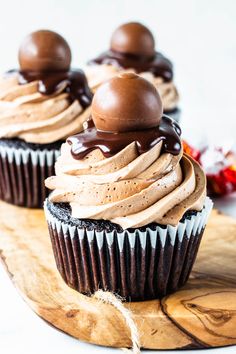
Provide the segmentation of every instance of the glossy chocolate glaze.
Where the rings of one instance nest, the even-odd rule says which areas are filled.
[[[152,73],[156,77],[161,77],[167,82],[172,80],[173,76],[173,66],[171,62],[165,57],[161,53],[157,52],[155,53],[154,57],[149,57],[141,55],[136,55],[125,53],[127,54],[117,52],[112,50],[108,50],[96,58],[91,60],[90,60],[88,64],[108,64],[112,65],[117,66],[124,69],[134,69],[138,73],[147,71]]]
[[[113,133],[98,131],[91,120],[89,122],[88,128],[76,135],[68,138],[67,141],[71,146],[71,152],[74,159],[82,159],[90,152],[99,148],[106,158],[113,156],[119,152],[131,143],[135,141],[139,154],[145,153],[163,139],[163,151],[175,155],[179,154],[181,150],[181,139],[180,141],[181,130],[177,123],[167,116],[163,116],[160,125],[157,127],[140,131],[136,131],[120,133]]]
[[[39,81],[38,87],[38,91],[43,94],[48,95],[52,95],[60,91],[63,87],[63,91],[68,93],[71,100],[78,100],[83,108],[87,107],[91,104],[92,98],[92,94],[89,88],[86,77],[82,70],[55,71],[44,72],[28,71],[12,70],[8,72],[7,71],[6,75],[13,75],[17,74],[18,78],[19,84],[24,84],[29,83],[33,81]]]

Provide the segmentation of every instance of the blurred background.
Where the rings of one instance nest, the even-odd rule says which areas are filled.
[[[142,22],[150,28],[155,36],[157,48],[173,61],[175,68],[175,80],[181,95],[182,121],[183,134],[193,143],[206,138],[216,141],[236,138],[236,0],[112,0],[45,0],[35,1],[25,0],[17,1],[9,0],[0,2],[0,43],[1,47],[0,64],[1,71],[7,70],[17,66],[17,53],[19,45],[25,35],[34,30],[45,28],[54,30],[62,34],[68,41],[71,46],[73,54],[73,65],[80,68],[89,59],[108,48],[111,33],[121,23],[132,20]]]
[[[73,67],[83,67],[87,60],[108,49],[111,33],[120,24],[131,20],[142,22],[149,27],[155,36],[157,49],[171,59],[175,68],[175,81],[181,96],[180,106],[182,111],[181,122],[184,137],[192,144],[207,140],[222,144],[224,140],[236,142],[236,0],[86,0],[42,0],[38,1],[26,0],[1,0],[0,5],[0,70],[3,72],[18,66],[17,57],[18,48],[24,36],[32,31],[45,28],[54,30],[62,34],[72,47]],[[83,353],[86,349],[89,353],[116,353],[120,352],[84,344],[83,345],[45,325],[28,307],[16,293],[6,274],[0,268],[0,311],[1,315],[0,326],[0,353],[37,354]],[[236,215],[236,199],[234,194],[215,203],[226,212]],[[213,350],[218,353],[235,352],[235,348]],[[11,304],[10,309],[6,304]]]

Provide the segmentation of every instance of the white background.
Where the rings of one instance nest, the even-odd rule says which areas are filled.
[[[60,32],[70,43],[73,54],[73,67],[83,66],[88,59],[108,48],[110,35],[117,25],[130,20],[140,21],[149,26],[156,38],[157,48],[169,57],[175,64],[175,80],[181,95],[182,118],[181,123],[184,135],[190,142],[196,142],[206,138],[220,144],[225,140],[236,140],[236,0],[230,0],[130,0],[42,0],[38,1],[28,0],[0,0],[0,72],[17,66],[17,53],[20,42],[25,35],[34,30],[46,28]],[[51,328],[33,314],[19,297],[4,272],[0,269],[0,352],[6,354],[14,353],[21,354],[66,354],[83,353],[87,350],[90,354],[97,353],[113,353],[111,350],[83,344]],[[234,214],[235,197],[217,202],[228,213]],[[212,351],[217,353],[236,352],[235,348]]]

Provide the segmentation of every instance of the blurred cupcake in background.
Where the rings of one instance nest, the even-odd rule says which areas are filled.
[[[161,297],[176,290],[185,284],[191,271],[212,205],[211,200],[206,197],[206,178],[201,168],[194,160],[184,155],[181,142],[181,130],[175,121],[164,115],[160,97],[154,86],[148,81],[133,73],[123,73],[101,85],[95,93],[92,104],[92,118],[83,132],[69,138],[62,146],[62,152],[56,163],[56,175],[47,179],[46,184],[52,191],[45,203],[45,211],[57,266],[60,273],[67,284],[82,293],[91,294],[100,288],[119,294],[127,299],[142,300]]]
[[[110,43],[110,49],[97,57],[89,61],[85,71],[88,79],[89,85],[94,92],[101,83],[114,76],[119,72],[126,70],[137,73],[151,82],[157,88],[163,102],[164,113],[169,115],[178,122],[180,111],[178,107],[179,95],[177,90],[173,81],[173,65],[165,56],[155,50],[155,40],[150,30],[142,24],[135,22],[131,22],[122,25],[116,29],[112,35]]]
[[[47,193],[44,183],[44,179],[54,174],[54,165],[60,151],[61,144],[69,135],[77,133],[83,129],[83,122],[89,117],[90,111],[89,107],[92,99],[92,94],[88,86],[86,77],[81,70],[74,70],[70,69],[71,61],[71,50],[65,39],[57,33],[46,30],[41,30],[32,33],[24,39],[19,49],[19,69],[10,71],[4,74],[0,80],[0,199],[16,205],[36,208],[42,206]]]

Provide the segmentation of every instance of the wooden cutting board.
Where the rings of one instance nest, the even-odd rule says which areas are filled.
[[[142,347],[153,349],[202,348],[222,346],[236,344],[236,220],[213,211],[205,233],[194,270],[188,283],[182,290],[161,300],[124,304],[132,311],[134,319],[139,331]],[[95,299],[84,296],[71,289],[65,285],[56,269],[43,212],[39,210],[30,210],[16,207],[0,202],[0,254],[6,269],[14,284],[30,307],[41,317],[57,328],[81,340],[105,346],[124,347],[130,346],[130,332],[122,316],[110,305],[104,304]]]

